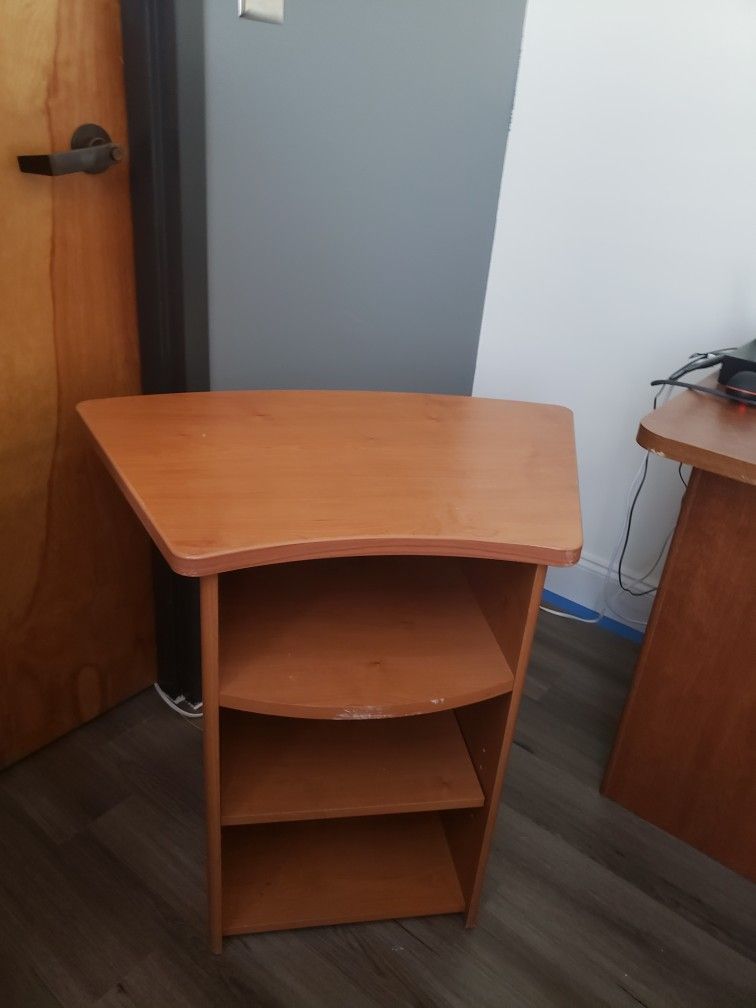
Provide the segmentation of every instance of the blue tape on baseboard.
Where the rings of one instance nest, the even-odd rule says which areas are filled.
[[[595,618],[599,613],[544,588],[542,598],[543,604],[562,610],[566,613],[588,619]],[[607,617],[603,617],[595,625],[602,627],[626,639],[639,643],[643,641],[644,635],[642,631],[628,626],[614,619]]]

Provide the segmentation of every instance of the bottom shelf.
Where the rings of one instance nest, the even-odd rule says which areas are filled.
[[[466,908],[439,814],[431,813],[414,814],[227,827],[223,831],[223,931],[227,935],[331,924],[459,912]]]

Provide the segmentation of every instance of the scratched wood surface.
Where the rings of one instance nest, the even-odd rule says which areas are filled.
[[[293,717],[362,718],[421,714],[457,707],[512,690],[513,675],[476,601],[459,559],[439,557],[356,557],[260,567],[222,577],[220,644],[220,704],[225,707]]]
[[[0,765],[13,761],[140,689],[154,678],[149,553],[143,533],[89,447],[74,408],[81,398],[138,393],[139,370],[127,163],[95,176],[79,174],[54,179],[19,173],[15,155],[68,149],[74,127],[94,119],[127,145],[122,68],[119,3],[115,0],[70,0],[33,4],[4,0],[0,5],[0,221],[0,401],[3,413],[0,428],[0,554],[3,563],[0,584]]]
[[[290,931],[227,939],[220,960],[207,950],[200,730],[167,709],[151,692],[144,693],[0,775],[0,983],[4,1008],[200,1008],[263,1005],[267,1008],[385,1008],[389,1005],[405,1008],[598,1008],[748,1008],[756,1002],[756,886],[599,795],[598,787],[630,680],[638,647],[594,627],[574,625],[544,614],[540,618],[476,929],[467,931],[460,915]]]
[[[539,564],[569,565],[579,560],[582,538],[572,413],[564,407],[458,396],[342,391],[238,391],[123,398],[81,403],[80,413],[108,467],[169,564],[180,574],[199,576],[270,563],[335,556],[402,554],[477,556]]]
[[[673,395],[668,403],[644,417],[639,426],[637,441],[644,447],[658,454],[709,472],[752,485],[756,484],[756,408],[687,390]],[[717,387],[715,377],[710,377],[700,384],[713,388]]]

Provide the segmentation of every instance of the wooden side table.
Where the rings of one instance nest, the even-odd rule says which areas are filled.
[[[353,921],[460,911],[473,926],[547,564],[574,564],[582,546],[571,413],[558,407],[444,396],[341,392],[230,392],[123,398],[82,403],[78,410],[115,479],[173,570],[200,579],[210,946],[219,953],[223,935]]]
[[[685,391],[642,420],[637,439],[643,447],[693,468],[602,789],[603,793],[644,818],[756,881],[756,409]]]

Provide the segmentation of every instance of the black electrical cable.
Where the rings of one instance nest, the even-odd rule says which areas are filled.
[[[681,481],[684,487],[688,488],[688,483],[685,478],[683,472],[683,464],[685,463],[680,462],[678,468],[678,473]]]
[[[669,380],[677,380],[686,374],[695,370],[707,369],[721,363],[726,355],[727,350],[716,350],[702,353],[701,352],[693,354],[686,363],[667,376]]]
[[[735,393],[728,393],[692,383],[683,382],[667,379],[651,381],[651,386],[673,386],[687,389],[724,399],[730,402],[744,403],[747,405],[756,404],[752,397],[740,396]]]
[[[655,588],[647,589],[641,592],[634,591],[623,582],[622,566],[629,542],[632,523],[635,509],[642,489],[647,477],[650,454],[648,451],[644,461],[642,477],[634,495],[628,515],[626,531],[623,544],[618,563],[618,580],[620,588],[627,593],[635,597],[641,597],[652,593],[656,590]]]
[[[673,386],[686,388],[734,401],[741,401],[728,394],[690,383],[682,382],[678,379],[693,371],[708,369],[721,363],[725,354],[734,348],[728,347],[706,352],[693,353],[688,362],[677,369],[666,379],[652,381],[651,386],[661,386],[653,401],[653,410],[657,408],[659,397],[664,386]],[[650,588],[640,592],[634,591],[623,582],[622,566],[628,546],[635,509],[641,492],[647,478],[650,453],[646,452],[642,476],[633,498],[628,514],[626,530],[617,570],[619,586],[625,592],[635,597],[640,597],[654,593],[658,589]],[[681,481],[688,488],[682,473],[682,462],[678,469]]]

